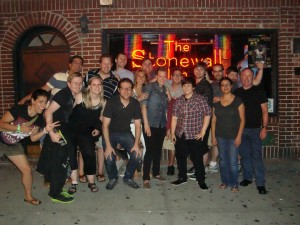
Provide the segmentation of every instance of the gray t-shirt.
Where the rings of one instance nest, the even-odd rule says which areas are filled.
[[[216,137],[219,137],[229,139],[235,139],[238,133],[239,128],[240,124],[240,118],[238,108],[242,103],[241,99],[239,97],[235,96],[234,101],[233,99],[232,103],[227,106],[222,106],[221,101],[214,103],[215,115],[217,119],[216,124]]]

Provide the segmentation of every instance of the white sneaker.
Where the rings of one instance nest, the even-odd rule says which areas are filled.
[[[209,172],[211,172],[212,173],[220,171],[219,170],[219,165],[217,164],[214,166],[210,166],[210,164],[208,168]]]

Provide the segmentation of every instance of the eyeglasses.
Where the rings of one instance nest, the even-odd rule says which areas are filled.
[[[179,74],[174,74],[171,76],[176,77],[181,77],[183,75]]]
[[[121,86],[120,90],[125,91],[132,91],[132,88],[122,88]]]
[[[229,83],[225,84],[221,84],[221,87],[228,87],[232,85]]]

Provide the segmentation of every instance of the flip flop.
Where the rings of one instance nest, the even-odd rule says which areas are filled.
[[[87,179],[85,175],[79,175],[79,182],[83,183],[87,183]]]
[[[102,182],[106,180],[105,176],[103,175],[105,174],[97,174],[96,177],[98,182]]]
[[[40,205],[41,203],[41,201],[37,199],[34,198],[31,200],[24,199],[24,202],[28,203],[32,205]]]

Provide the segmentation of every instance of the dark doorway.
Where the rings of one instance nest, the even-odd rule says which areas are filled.
[[[68,63],[70,52],[69,46],[63,34],[59,31],[50,27],[36,27],[27,31],[20,39],[15,50],[15,80],[16,102],[24,96],[47,83],[47,82],[54,73],[68,70]]]

